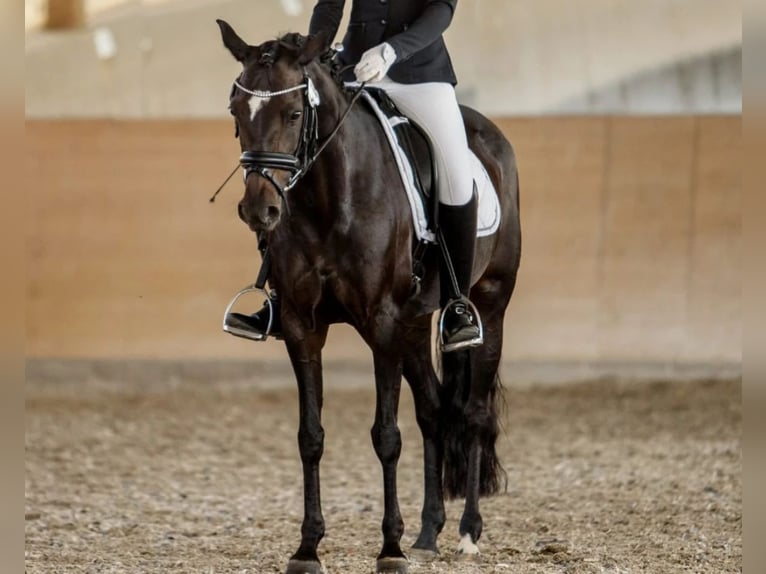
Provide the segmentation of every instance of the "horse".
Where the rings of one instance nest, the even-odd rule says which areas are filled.
[[[303,471],[304,509],[300,545],[287,563],[286,574],[321,573],[318,546],[326,530],[320,502],[319,466],[325,444],[321,416],[323,400],[322,352],[330,324],[350,323],[373,352],[376,399],[375,419],[371,431],[372,444],[382,467],[384,496],[383,542],[376,564],[377,572],[407,573],[408,560],[400,545],[404,527],[397,497],[397,466],[402,444],[397,419],[402,377],[411,387],[424,450],[424,497],[420,532],[410,552],[429,557],[438,554],[437,539],[445,523],[445,498],[465,497],[457,551],[465,556],[476,556],[483,525],[478,498],[497,493],[505,475],[496,455],[502,388],[498,375],[502,346],[504,316],[515,286],[521,250],[517,167],[513,148],[497,127],[475,110],[462,107],[470,147],[483,163],[499,196],[503,219],[496,234],[477,240],[470,297],[484,320],[484,345],[441,355],[442,382],[432,363],[432,313],[439,308],[439,248],[428,250],[423,260],[425,271],[420,290],[413,290],[413,250],[416,244],[411,213],[392,152],[379,122],[365,106],[355,104],[359,94],[344,87],[326,54],[332,53],[326,33],[307,37],[292,33],[256,46],[243,41],[227,22],[218,20],[224,46],[243,67],[231,90],[230,105],[242,150],[241,162],[245,170],[245,193],[238,205],[238,215],[251,230],[267,239],[271,262],[270,284],[280,294],[283,337],[300,392],[298,442]]]

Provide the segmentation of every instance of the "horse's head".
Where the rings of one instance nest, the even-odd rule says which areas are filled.
[[[254,231],[272,231],[280,221],[283,204],[282,194],[299,168],[291,159],[298,160],[310,150],[305,150],[307,134],[316,127],[316,114],[309,107],[318,103],[318,97],[313,82],[308,80],[307,71],[309,64],[328,49],[327,35],[321,34],[306,38],[295,33],[257,46],[252,46],[243,41],[225,21],[218,20],[224,45],[244,68],[232,87],[229,107],[236,124],[236,129],[243,154],[242,164],[245,169],[245,194],[238,206],[239,217]]]

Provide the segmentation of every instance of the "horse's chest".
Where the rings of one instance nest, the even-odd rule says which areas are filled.
[[[298,306],[304,309],[331,308],[339,307],[356,314],[361,302],[370,299],[372,290],[372,279],[369,265],[364,262],[363,258],[350,256],[337,258],[321,256],[314,258],[307,258],[301,266],[293,268],[288,275],[286,283],[289,287],[290,295]]]

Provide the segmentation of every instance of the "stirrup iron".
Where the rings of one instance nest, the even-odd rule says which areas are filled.
[[[224,314],[222,327],[223,331],[232,335],[250,340],[259,341],[263,341],[267,340],[271,332],[274,320],[274,308],[271,296],[265,289],[257,286],[257,284],[252,284],[242,289],[236,294],[227,307]],[[265,333],[257,333],[252,331],[248,331],[234,325],[230,324],[230,320],[232,309],[240,298],[245,295],[254,292],[258,292],[264,294],[269,310],[269,321]]]
[[[463,297],[451,299],[444,307],[441,312],[439,320],[439,348],[442,353],[446,353],[481,346],[484,342],[484,330],[483,323],[477,309],[468,297],[462,296]],[[479,333],[475,338],[450,344],[446,343],[445,336],[444,323],[447,312],[458,303],[465,305],[470,310],[478,325]]]

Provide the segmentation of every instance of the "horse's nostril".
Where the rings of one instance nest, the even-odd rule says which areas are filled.
[[[279,207],[275,206],[269,206],[267,210],[267,214],[269,219],[274,220],[278,219],[280,215],[281,212]]]

